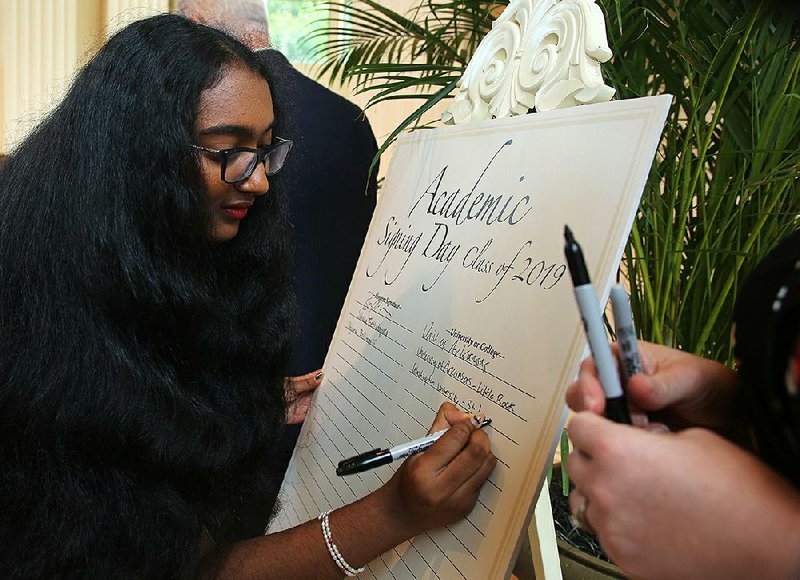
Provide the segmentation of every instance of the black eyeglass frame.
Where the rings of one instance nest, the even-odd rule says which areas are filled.
[[[281,164],[276,170],[266,170],[267,176],[274,176],[283,166],[287,157],[293,146],[293,142],[274,135],[273,142],[268,147],[255,149],[248,147],[240,147],[225,149],[214,149],[201,146],[194,144],[189,144],[192,148],[216,155],[220,157],[221,164],[220,171],[220,177],[225,183],[232,184],[240,183],[249,179],[252,174],[259,163],[263,163],[268,155],[274,151],[282,147],[288,147]],[[255,153],[254,161],[250,164],[245,172],[244,176],[236,180],[228,180],[225,176],[229,156],[241,152],[246,152]]]

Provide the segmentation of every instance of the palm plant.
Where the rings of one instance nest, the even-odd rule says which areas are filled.
[[[630,284],[635,318],[641,337],[724,361],[731,361],[730,320],[738,285],[756,262],[788,232],[800,226],[800,118],[798,25],[788,18],[777,18],[764,1],[747,4],[739,0],[597,0],[605,14],[613,59],[602,69],[609,85],[616,87],[620,99],[670,92],[675,98],[619,272]],[[506,2],[421,0],[406,14],[399,14],[371,0],[329,0],[320,5],[325,23],[310,39],[321,65],[318,74],[339,82],[354,81],[358,91],[370,91],[369,106],[392,99],[416,99],[422,103],[387,139],[381,151],[405,128],[422,126],[425,112],[449,96],[477,46]]]
[[[797,29],[790,19],[775,18],[762,1],[746,8],[731,2],[675,2],[649,2],[646,10],[639,3],[618,1],[608,15],[610,42],[617,57],[606,73],[622,98],[665,92],[676,96],[626,251],[623,269],[630,283],[637,321],[643,337],[723,361],[731,360],[730,321],[737,288],[754,264],[785,235],[800,225],[800,194],[797,177],[800,172],[800,98],[797,93],[800,70]]]

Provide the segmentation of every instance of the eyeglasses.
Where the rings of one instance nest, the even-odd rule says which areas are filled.
[[[221,178],[225,183],[236,184],[246,180],[251,176],[259,162],[264,162],[267,177],[274,175],[281,169],[294,142],[274,136],[274,142],[266,147],[257,149],[242,147],[218,150],[190,144],[191,147],[211,154],[218,158],[221,164]]]

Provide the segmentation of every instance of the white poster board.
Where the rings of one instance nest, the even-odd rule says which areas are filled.
[[[672,98],[663,96],[606,103],[413,133],[400,138],[325,364],[325,378],[307,417],[281,491],[282,506],[269,531],[286,529],[364,496],[390,479],[397,463],[346,478],[334,475],[339,460],[376,448],[390,447],[425,435],[441,402],[449,400],[468,411],[484,411],[494,422],[487,430],[498,464],[469,517],[457,524],[416,537],[369,564],[364,578],[498,578],[507,576],[542,482],[564,409],[564,389],[575,376],[585,344],[563,252],[563,227],[568,223],[583,248],[591,277],[604,301],[614,278]]]

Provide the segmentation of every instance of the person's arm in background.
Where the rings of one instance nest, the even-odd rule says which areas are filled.
[[[446,403],[441,406],[430,432],[448,428],[448,432],[424,453],[407,459],[387,484],[362,499],[331,512],[330,524],[333,540],[348,563],[354,567],[365,565],[396,545],[427,530],[444,526],[459,520],[469,513],[474,506],[481,488],[496,464],[486,432],[477,428],[473,416],[460,412],[453,404]],[[277,578],[338,578],[342,575],[327,550],[319,521],[315,520],[285,531],[214,549],[207,555],[200,569],[200,578]]]
[[[585,500],[584,520],[596,532],[606,553],[626,574],[634,578],[800,578],[800,494],[780,476],[748,452],[709,430],[728,434],[736,432],[735,401],[739,383],[734,372],[721,365],[676,350],[641,343],[645,373],[629,381],[628,394],[633,407],[656,413],[672,429],[694,426],[675,433],[664,433],[665,429],[646,430],[615,424],[599,416],[603,408],[603,395],[591,362],[583,363],[579,380],[568,388],[567,401],[577,413],[568,424],[574,450],[567,459],[567,469],[576,487],[569,500],[574,512]]]

